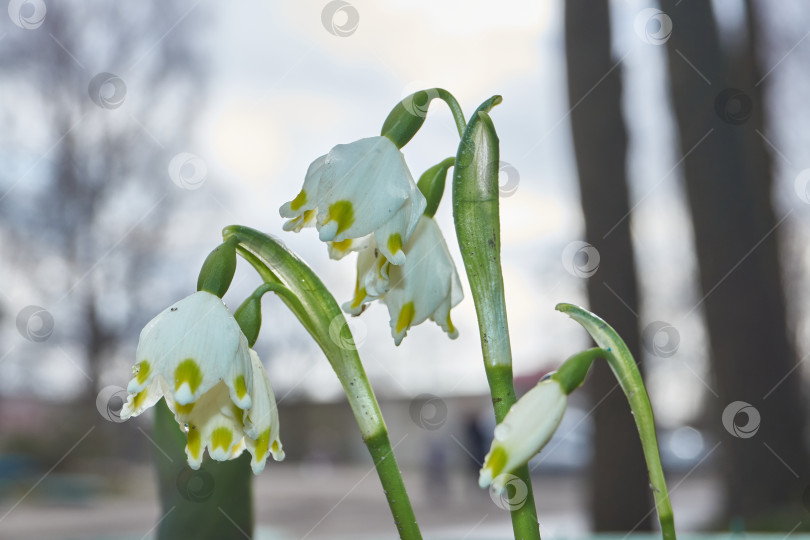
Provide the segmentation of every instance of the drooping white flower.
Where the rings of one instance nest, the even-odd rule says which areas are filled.
[[[190,467],[199,469],[206,447],[214,460],[224,460],[236,458],[246,447],[254,453],[253,468],[256,473],[263,468],[268,449],[279,459],[284,458],[278,439],[278,422],[275,400],[264,370],[235,319],[219,297],[204,291],[199,291],[181,300],[165,310],[148,323],[141,333],[136,355],[137,362],[133,369],[134,376],[127,386],[128,398],[121,411],[122,420],[140,414],[163,397],[179,424],[189,430],[186,451]]]
[[[362,311],[364,304],[380,297],[388,308],[392,333],[395,342],[398,346],[411,326],[420,324],[429,318],[438,324],[452,339],[459,335],[451,320],[450,310],[463,299],[458,273],[438,225],[432,217],[422,216],[404,249],[407,256],[404,266],[389,265],[372,244],[358,254],[358,276],[353,300],[343,305],[343,309],[349,313],[358,314]]]
[[[308,169],[302,189],[294,199],[284,204],[280,209],[281,216],[289,219],[284,225],[285,230],[299,231],[304,227],[315,224],[322,241],[329,243],[331,258],[340,258],[350,251],[361,249],[372,235],[380,252],[394,265],[404,264],[406,256],[403,250],[426,206],[426,201],[416,185],[401,152],[386,136],[376,136],[333,147],[329,153],[316,159]]]
[[[567,396],[559,382],[552,378],[542,381],[517,401],[511,408],[502,422],[495,427],[494,438],[489,452],[486,456],[479,477],[479,487],[486,488],[491,484],[495,490],[502,491],[512,472],[517,468],[525,464],[547,444],[557,429],[566,409]]]

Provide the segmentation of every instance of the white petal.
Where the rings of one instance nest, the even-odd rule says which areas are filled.
[[[426,200],[417,187],[414,185],[411,195],[406,202],[394,216],[379,227],[374,234],[381,253],[394,265],[400,265],[404,264],[406,256],[402,250],[407,244],[426,207]]]
[[[315,209],[317,207],[318,193],[321,175],[326,159],[326,154],[318,158],[311,163],[306,174],[303,187],[296,199],[289,201],[280,207],[279,212],[282,218],[293,218],[285,224],[285,231],[289,223],[304,215],[305,212]],[[299,199],[303,194],[304,202],[298,205]],[[296,203],[296,209],[291,208]]]
[[[251,357],[253,372],[253,392],[254,403],[252,408],[244,413],[244,422],[246,437],[245,441],[247,448],[253,455],[251,466],[256,475],[264,469],[268,454],[272,454],[276,462],[285,459],[279,436],[279,422],[277,406],[272,388],[268,377],[257,354],[251,349]]]
[[[430,317],[436,318],[437,313],[443,315],[441,326],[452,334],[446,321],[453,300],[460,300],[457,293],[455,299],[453,287],[458,283],[457,272],[440,230],[438,226],[432,218],[422,216],[405,248],[407,259],[403,266],[390,266],[389,271],[390,288],[384,299],[389,311],[391,329],[395,343],[399,344],[411,326],[420,324]]]
[[[347,238],[358,238],[368,235],[392,218],[411,196],[415,183],[399,149],[386,137],[379,136],[359,140],[348,144],[335,146],[326,156],[326,162],[321,174],[317,204],[318,208],[317,225],[322,241],[341,241]],[[351,206],[351,216],[341,220],[332,215],[331,206],[340,202],[348,202]]]
[[[250,396],[247,390],[252,386],[252,376],[247,341],[237,323],[220,298],[205,291],[200,291],[189,296],[163,311],[145,326],[141,333],[136,355],[137,360],[135,377],[129,382],[127,389],[132,396],[137,396],[149,386],[151,395],[147,402],[155,403],[155,392],[169,390],[171,399],[181,405],[192,403],[221,381],[227,386],[232,401],[241,408],[249,408],[251,404]],[[143,409],[134,402],[139,399],[143,403],[144,398],[133,397],[127,401],[133,405],[126,411],[131,414],[137,414]],[[165,386],[154,383],[157,378],[166,382]]]
[[[244,446],[244,433],[242,423],[243,412],[231,401],[229,389],[221,382],[192,404],[184,407],[174,407],[175,417],[179,423],[188,425],[186,453],[189,465],[195,470],[201,465],[205,449],[207,449],[211,458],[218,461],[225,461],[237,456]]]
[[[514,404],[502,422],[496,426],[491,448],[485,459],[479,478],[480,487],[486,487],[491,481],[495,489],[503,489],[502,482],[498,482],[499,477],[503,480],[503,475],[526,463],[549,442],[556,430],[565,412],[567,397],[559,383],[552,378],[541,382]]]
[[[358,239],[347,239],[342,242],[327,242],[330,258],[334,260],[340,260],[350,253],[362,251],[367,248],[372,238],[371,236]]]

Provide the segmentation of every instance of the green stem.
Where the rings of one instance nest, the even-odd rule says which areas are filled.
[[[462,137],[466,126],[466,122],[461,107],[453,95],[445,89],[440,88],[436,88],[439,98],[443,100],[447,104],[451,111],[460,137]]]
[[[657,441],[653,411],[640,373],[632,355],[624,342],[614,329],[598,316],[578,306],[561,303],[556,306],[557,310],[568,315],[583,326],[590,334],[594,340],[603,350],[605,358],[628,399],[640,437],[646,462],[664,540],[677,540],[672,509],[663,472]]]
[[[516,540],[540,540],[539,526],[528,465],[524,465],[511,473],[521,480],[527,488],[527,495],[523,505],[512,510],[511,515],[514,535]],[[486,373],[491,392],[493,406],[497,424],[501,422],[516,401],[511,365],[493,365],[485,363]],[[487,347],[483,347],[486,355]]]
[[[237,252],[254,267],[265,282],[283,285],[291,292],[278,295],[293,312],[321,348],[340,381],[361,432],[362,437],[373,459],[401,538],[405,540],[421,540],[421,536],[388,436],[382,414],[359,357],[352,336],[343,334],[348,325],[343,314],[334,298],[315,273],[298,257],[273,238],[253,229],[235,225],[224,228],[223,236],[226,240],[235,236],[239,242]]]
[[[396,527],[402,539],[420,539],[421,535],[411,505],[387,432],[383,430],[372,438],[364,440],[372,457],[377,472],[385,491],[390,510],[394,518]]]

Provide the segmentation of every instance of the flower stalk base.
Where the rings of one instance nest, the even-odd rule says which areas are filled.
[[[522,504],[511,511],[511,516],[515,540],[540,540],[539,526],[528,464],[516,469],[513,473],[527,488],[526,497]],[[513,379],[512,365],[497,365],[485,364],[486,372],[491,394],[497,424],[501,422],[516,401]]]

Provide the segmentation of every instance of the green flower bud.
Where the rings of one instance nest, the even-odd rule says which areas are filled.
[[[221,298],[227,291],[231,283],[235,273],[236,263],[236,246],[237,242],[234,240],[228,240],[213,250],[207,257],[203,264],[198,278],[197,291],[206,291]]]

